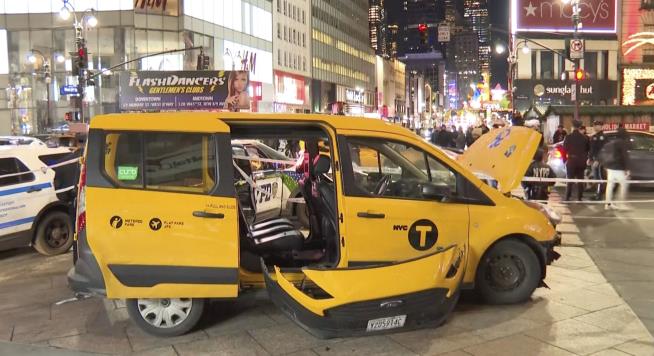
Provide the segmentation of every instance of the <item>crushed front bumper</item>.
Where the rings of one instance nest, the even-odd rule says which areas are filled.
[[[392,332],[404,331],[426,327],[434,327],[442,325],[453,310],[458,300],[459,292],[452,293],[451,297],[447,298],[448,288],[437,288],[405,295],[347,304],[325,310],[324,316],[320,316],[312,312],[303,306],[285,292],[276,281],[271,278],[266,268],[263,274],[265,279],[268,292],[276,306],[288,317],[314,336],[324,339],[330,338],[374,335]],[[404,326],[385,330],[368,330],[370,322],[382,318],[405,316]]]

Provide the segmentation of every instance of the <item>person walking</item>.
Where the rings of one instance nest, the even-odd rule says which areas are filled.
[[[601,153],[602,164],[606,167],[607,171],[606,200],[605,209],[629,210],[626,206],[612,203],[613,199],[613,191],[616,184],[620,185],[618,196],[619,201],[625,201],[628,190],[628,185],[627,181],[630,175],[628,150],[629,146],[629,139],[628,134],[624,127],[619,127],[617,133],[616,138],[611,142],[605,145]]]
[[[556,144],[556,143],[564,141],[565,137],[567,136],[567,132],[564,128],[563,125],[559,125],[556,131],[554,132],[553,137],[553,143]]]
[[[568,155],[566,164],[567,178],[570,179],[584,179],[584,173],[589,150],[589,141],[587,137],[580,132],[581,122],[574,120],[573,125],[574,130],[571,134],[566,136],[563,142],[563,146]],[[569,201],[571,197],[573,188],[577,186],[577,199],[581,202],[583,194],[583,183],[572,183],[568,182],[565,195],[565,200]]]
[[[590,147],[587,165],[591,167],[591,178],[598,180],[603,180],[604,178],[602,166],[599,159],[599,155],[606,142],[606,137],[602,129],[604,123],[600,121],[596,121],[593,123],[594,133],[590,139]],[[601,200],[606,185],[598,182],[596,191],[595,200]]]
[[[466,143],[467,147],[469,147],[473,144],[475,140],[473,137],[473,126],[468,126],[467,130],[466,131]]]
[[[456,148],[462,150],[465,148],[466,144],[466,136],[462,128],[463,127],[459,127],[456,138]]]

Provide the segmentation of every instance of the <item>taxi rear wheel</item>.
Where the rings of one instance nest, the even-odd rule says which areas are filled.
[[[477,290],[484,301],[491,304],[508,304],[524,302],[529,299],[533,292],[537,288],[541,278],[541,267],[537,256],[531,248],[522,242],[511,240],[505,240],[497,243],[484,256],[480,264],[476,278]]]
[[[72,245],[73,241],[73,224],[70,216],[62,211],[52,211],[44,216],[38,223],[33,246],[40,253],[47,256],[57,255],[68,251]]]
[[[127,310],[130,317],[141,329],[150,334],[157,336],[167,337],[183,335],[193,329],[201,318],[205,303],[205,299],[189,298],[156,298],[154,299],[128,299],[126,302]]]

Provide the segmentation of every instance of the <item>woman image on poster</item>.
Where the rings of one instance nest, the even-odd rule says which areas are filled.
[[[250,109],[250,98],[248,93],[249,79],[247,71],[231,71],[228,80],[228,95],[225,101],[225,107],[232,111],[236,111],[239,109]]]

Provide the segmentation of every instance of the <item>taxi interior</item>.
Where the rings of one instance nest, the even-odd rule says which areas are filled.
[[[230,127],[232,141],[252,139],[263,141],[278,139],[290,141],[303,141],[305,148],[298,171],[304,174],[299,183],[309,216],[309,225],[306,231],[296,219],[284,217],[278,217],[261,220],[255,217],[257,200],[255,196],[258,189],[260,194],[271,194],[267,191],[263,191],[252,178],[253,164],[259,164],[255,159],[233,159],[235,184],[246,181],[248,189],[237,189],[239,208],[239,228],[241,251],[241,267],[250,272],[262,272],[261,257],[267,266],[274,265],[286,268],[295,268],[307,266],[336,266],[339,261],[336,197],[334,183],[331,174],[331,157],[325,152],[330,149],[319,149],[319,141],[322,147],[331,147],[328,135],[318,127],[305,127],[294,129],[292,134],[284,134],[280,137],[280,127],[257,127],[234,124]],[[288,162],[297,161],[297,157],[289,157]],[[233,149],[234,156],[239,153]]]

